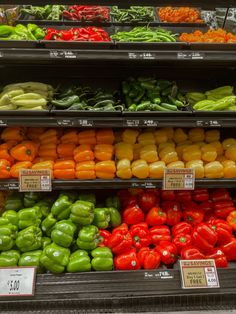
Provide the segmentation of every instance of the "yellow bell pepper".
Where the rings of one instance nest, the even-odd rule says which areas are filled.
[[[158,161],[159,158],[158,157],[157,149],[156,145],[155,145],[151,144],[153,145],[149,145],[143,146],[140,150],[140,159],[142,159],[148,162],[153,162]]]
[[[130,161],[127,159],[121,159],[123,160],[119,160],[116,166],[117,166],[117,171],[116,173],[117,177],[121,178],[122,179],[128,179],[132,178],[132,174]]]
[[[179,159],[182,160],[183,158],[183,153],[184,149],[188,147],[190,145],[186,144],[178,144],[175,149],[177,153]]]
[[[156,162],[150,163],[149,166],[149,174],[150,178],[156,179],[160,179],[163,178],[164,173],[164,169],[166,168],[165,162],[163,161],[158,161]]]
[[[158,129],[158,130],[154,132],[155,140],[156,140],[156,144],[158,145],[162,143],[164,143],[168,141],[168,136],[166,131],[162,129]]]
[[[171,127],[164,127],[160,129],[164,131],[165,131],[167,135],[168,140],[172,140],[174,136],[174,129]]]
[[[165,147],[167,148],[163,148],[159,153],[159,156],[162,161],[163,161],[167,164],[178,160],[178,156],[177,153],[174,148],[170,147]]]
[[[152,132],[145,132],[141,133],[138,137],[138,143],[139,143],[144,146],[147,145],[155,144],[155,138]]]
[[[219,130],[209,130],[205,132],[205,140],[208,144],[209,143],[216,141],[219,141],[220,139],[220,134]]]
[[[174,136],[173,138],[174,142],[178,144],[179,143],[186,141],[188,138],[188,136],[185,131],[181,128],[177,128],[174,132]]]
[[[133,162],[131,168],[132,166],[132,172],[133,176],[134,176],[140,179],[144,179],[148,177],[149,175],[149,167],[146,161],[141,159],[140,159]]]
[[[193,143],[198,146],[200,148],[206,144],[206,142],[201,141]]]
[[[224,150],[227,150],[231,145],[235,145],[236,144],[236,140],[233,138],[228,138],[224,140],[223,139],[222,145]]]
[[[139,131],[135,129],[125,129],[122,133],[122,141],[129,144],[135,144],[138,136],[139,135]]]
[[[226,149],[225,154],[225,156],[226,158],[235,162],[236,160],[236,144],[234,144],[232,145]]]
[[[187,162],[193,160],[200,160],[201,158],[201,151],[198,145],[192,145],[185,147],[183,150],[182,159]]]
[[[175,149],[175,143],[173,141],[169,140],[168,142],[159,144],[158,148],[158,152],[159,152],[163,149],[167,147],[171,147],[171,148]]]
[[[178,168],[183,169],[181,168],[185,168],[185,165],[183,161],[174,161],[176,162],[172,162],[167,165],[167,168],[172,168],[173,169]]]
[[[222,162],[223,170],[224,174],[224,178],[236,178],[236,165],[234,161],[230,160],[226,160]]]
[[[205,137],[205,133],[203,128],[192,128],[194,129],[190,129],[188,133],[188,136],[191,141],[195,143],[196,142],[204,141]]]
[[[206,162],[211,162],[215,161],[216,157],[217,159],[217,154],[216,150],[214,146],[210,144],[205,144],[205,145],[201,147],[202,155],[202,160]]]
[[[220,162],[216,161],[214,161],[206,164],[204,168],[205,172],[205,177],[208,178],[223,178],[224,176],[224,170],[223,166]]]
[[[215,147],[217,154],[217,156],[220,156],[224,154],[223,146],[222,145],[220,141],[213,141],[215,142],[211,142],[211,145]]]
[[[204,178],[204,168],[203,161],[201,160],[194,160],[187,162],[185,165],[186,168],[193,168],[195,171],[195,178]]]
[[[123,159],[127,159],[131,161],[133,160],[133,145],[127,143],[122,142],[115,144],[115,157],[120,160]]]
[[[133,159],[135,160],[140,159],[140,152],[143,146],[141,144],[137,143],[138,144],[134,144],[133,147]]]
[[[223,155],[219,155],[221,156],[217,156],[216,161],[219,161],[221,164],[224,160],[225,161],[228,159]]]

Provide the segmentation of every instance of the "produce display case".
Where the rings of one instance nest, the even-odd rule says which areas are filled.
[[[169,43],[141,43],[111,42],[104,43],[49,41],[0,41],[0,63],[2,71],[1,85],[21,80],[43,81],[56,86],[58,82],[84,82],[89,84],[93,81],[95,86],[99,81],[99,86],[118,89],[122,80],[126,79],[131,73],[134,77],[146,75],[178,81],[186,91],[196,88],[209,89],[228,84],[235,85],[235,76],[236,48],[235,44],[187,43],[183,42]],[[218,269],[220,288],[214,289],[198,289],[186,290],[181,288],[180,270],[178,263],[171,267],[162,266],[155,270],[112,271],[65,274],[37,274],[35,296],[31,297],[0,297],[0,308],[3,313],[12,312],[34,313],[41,311],[48,313],[58,313],[63,312],[74,313],[79,309],[83,312],[91,313],[118,312],[151,312],[181,310],[231,309],[236,307],[236,262],[230,262],[227,269]],[[79,128],[83,130],[89,129],[112,128],[119,130],[126,128],[141,128],[146,130],[160,127],[220,129],[224,137],[234,136],[236,125],[236,111],[197,111],[188,106],[177,112],[152,112],[146,111],[134,112],[123,110],[101,112],[57,110],[50,104],[47,110],[26,111],[8,110],[0,111],[0,127]],[[163,179],[140,179],[134,178],[126,180],[115,178],[113,179],[78,180],[53,179],[52,184],[53,191],[88,190],[88,191],[99,190],[103,193],[121,189],[140,188],[145,189],[162,188]],[[160,22],[156,14],[156,2],[152,0],[133,0],[131,4],[122,0],[118,2],[102,0],[98,4],[107,6],[116,5],[126,8],[131,5],[152,6],[155,10],[155,21],[149,23],[150,27],[165,26],[177,33],[184,31],[192,32],[194,28],[204,30],[207,24],[172,25]],[[18,23],[34,23],[48,27],[63,28],[86,26],[93,23],[68,21],[63,18],[59,21],[39,21],[20,14]],[[236,178],[206,179],[202,178],[195,181],[196,188],[228,188],[235,194]],[[236,4],[235,0],[222,1],[180,0],[178,4],[210,10],[220,7],[235,8]],[[19,191],[19,182],[15,179],[0,179],[0,191]],[[109,22],[101,24],[112,35],[115,30],[130,29],[133,25],[121,25],[112,18]],[[48,5],[50,0],[26,0],[22,1],[14,0],[15,5]],[[158,7],[177,4],[171,0],[159,0]],[[57,4],[74,5],[74,0],[57,0]],[[98,5],[96,0],[83,0],[85,5]],[[5,0],[0,0],[3,5]]]

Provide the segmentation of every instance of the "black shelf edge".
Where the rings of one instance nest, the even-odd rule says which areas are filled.
[[[8,297],[0,298],[0,306],[1,310],[24,310],[24,312],[36,310],[60,310],[64,309],[69,310],[75,309],[79,307],[80,311],[86,310],[86,314],[93,309],[97,313],[101,313],[105,311],[110,313],[125,309],[125,313],[129,310],[141,312],[155,312],[162,308],[175,310],[182,309],[188,310],[193,309],[198,309],[211,306],[211,308],[229,308],[236,305],[236,269],[233,264],[229,269],[218,269],[220,288],[214,289],[199,289],[187,290],[181,289],[180,274],[179,269],[168,269],[162,268],[151,271],[139,270],[141,271],[126,271],[94,272],[56,275],[47,274],[37,275],[36,286],[36,292],[34,297]]]
[[[210,8],[221,7],[232,7],[236,4],[234,0],[227,0],[227,2],[220,0],[210,0],[206,1],[200,0],[179,0],[177,4],[179,6],[195,6],[210,9]],[[128,2],[124,0],[120,0],[117,2],[113,3],[113,5],[118,5],[121,7],[126,7],[132,5],[151,5],[155,6],[157,4],[156,1],[152,0],[133,0],[132,2]],[[36,5],[43,5],[50,4],[50,0],[24,0],[23,3],[25,5],[29,4]],[[173,0],[159,0],[158,2],[158,6],[162,6],[173,5]],[[75,4],[75,0],[57,0],[56,3],[59,4],[71,4],[71,5]],[[96,0],[83,0],[84,5],[88,4],[92,4],[96,5],[98,4]],[[110,0],[100,0],[98,5],[111,5],[111,4]],[[13,4],[22,4],[22,0],[12,0]],[[0,4],[6,4],[7,0],[0,0]]]
[[[150,127],[183,127],[183,126],[191,128],[195,127],[214,128],[220,127],[229,128],[234,128],[236,124],[236,112],[183,112],[178,112],[174,113],[170,112],[166,113],[160,112],[151,112],[149,113],[145,112],[125,113],[117,112],[116,115],[111,115],[101,112],[99,114],[91,112],[75,113],[71,114],[66,111],[64,117],[62,112],[57,116],[55,111],[51,113],[39,112],[35,113],[31,111],[22,116],[22,112],[14,111],[9,112],[0,111],[0,127],[5,127],[7,126],[11,127],[18,126],[22,124],[26,127],[74,127],[89,128],[93,127],[97,128],[110,127],[124,128],[131,127],[139,127],[143,128]]]
[[[163,180],[161,179],[134,179],[124,180],[116,178],[112,180],[94,179],[96,180],[52,180],[52,189],[57,190],[86,189],[115,189],[138,188],[162,188]],[[195,187],[216,188],[220,187],[231,188],[236,188],[236,178],[234,179],[195,179]],[[11,179],[7,180],[3,179],[4,180],[0,180],[0,190],[19,190],[19,185],[18,180]]]

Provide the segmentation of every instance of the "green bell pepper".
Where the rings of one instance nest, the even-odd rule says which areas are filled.
[[[90,258],[85,250],[78,250],[71,254],[69,262],[67,266],[67,271],[70,272],[86,272],[91,270],[91,265]]]
[[[18,229],[18,213],[16,211],[12,210],[9,210],[5,211],[2,215],[2,217],[7,219],[9,222],[10,223],[13,225],[15,225]]]
[[[108,208],[110,215],[110,224],[108,224],[112,227],[116,227],[120,225],[122,221],[120,213],[116,208],[111,207],[109,208]]]
[[[51,206],[50,206],[49,202],[48,202],[44,200],[41,201],[40,200],[37,204],[36,202],[36,207],[37,205],[40,209],[40,211],[43,217],[47,217],[49,215]]]
[[[104,229],[108,228],[110,220],[110,212],[108,208],[95,208],[94,211],[94,217],[93,224],[99,228],[100,229]]]
[[[42,215],[38,206],[34,206],[34,207],[22,209],[18,212],[18,221],[19,229],[24,229],[30,226],[39,226],[41,223],[41,219]]]
[[[37,192],[26,192],[24,195],[24,207],[27,208],[32,207],[40,200],[41,194]]]
[[[5,208],[6,212],[8,210],[12,210],[17,211],[25,207],[24,206],[22,199],[22,197],[19,192],[18,194],[12,194],[7,197],[5,204]]]
[[[91,254],[93,258],[91,262],[92,266],[93,269],[97,271],[109,271],[113,269],[113,255],[111,251],[108,247],[99,247],[101,248],[97,248],[92,251]]]
[[[15,250],[10,250],[8,251],[2,252],[0,255],[0,267],[4,267],[17,266],[20,255],[19,251]]]
[[[57,221],[57,219],[53,217],[52,213],[50,213],[42,222],[41,227],[43,232],[48,236],[52,235],[51,234],[51,232],[53,228]]]
[[[52,240],[51,242],[51,238],[47,237],[42,237],[42,248],[44,249],[47,245],[51,244]]]
[[[92,225],[88,225],[90,226],[85,226],[80,230],[78,235],[77,244],[80,249],[88,250],[92,250],[96,248],[101,241],[101,236],[100,238],[99,230],[96,226]]]
[[[71,206],[71,212],[70,217],[71,221],[75,223],[83,226],[91,224],[94,218],[94,204],[90,202],[78,200]]]
[[[105,203],[106,207],[110,208],[109,207],[117,208],[115,209],[120,210],[121,206],[119,198],[116,196],[112,196],[107,198],[106,199]]]
[[[10,250],[14,246],[15,242],[14,240],[16,236],[17,231],[17,227],[14,225],[10,224],[8,220],[5,218],[1,218],[0,221],[0,251],[6,251]]]
[[[72,221],[67,220],[64,220],[60,221],[55,224],[51,233],[51,237],[52,241],[58,245],[62,246],[67,248],[70,247],[73,241],[74,235],[77,228],[76,227]]]
[[[90,202],[94,204],[95,206],[96,204],[96,198],[95,194],[91,193],[80,193],[79,196],[79,200],[84,201]]]
[[[45,32],[43,31],[44,30],[38,27],[34,32],[35,33],[33,33],[36,39],[39,40],[43,40],[45,36]]]
[[[20,231],[17,235],[16,241],[16,245],[20,251],[24,252],[36,250],[42,247],[42,232],[40,228],[35,226],[31,226],[27,228]]]
[[[70,199],[68,200],[73,203],[74,202],[77,200],[78,200],[78,192],[72,191],[73,192],[67,191],[65,191],[59,194],[61,195],[58,196],[66,196]]]
[[[58,246],[57,244],[53,243],[44,248],[43,253],[40,259],[41,264],[48,270],[54,273],[62,273],[69,262],[70,250],[66,248]]]
[[[40,262],[40,259],[42,255],[43,250],[34,250],[36,251],[27,252],[22,254],[19,259],[18,266],[35,266],[37,267],[37,271],[38,273],[42,273],[43,272],[43,268]]]
[[[53,204],[51,209],[51,213],[58,219],[56,220],[61,220],[69,218],[70,215],[72,202],[70,201],[68,196],[66,195],[61,194]]]

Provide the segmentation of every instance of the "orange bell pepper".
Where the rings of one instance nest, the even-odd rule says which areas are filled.
[[[25,133],[24,128],[18,127],[6,127],[1,134],[1,139],[5,141],[11,141],[11,140],[15,141],[20,142],[24,139]]]
[[[58,136],[58,131],[54,129],[48,129],[48,130],[44,132],[44,133],[39,136],[39,140],[41,144],[46,144],[55,143],[55,144],[59,143]]]
[[[17,162],[11,167],[10,171],[11,177],[16,178],[20,177],[19,176],[19,171],[22,169],[31,169],[32,165],[31,161],[19,161],[21,162]]]
[[[66,180],[75,179],[75,169],[54,169],[54,170],[53,174],[55,179],[64,179]]]
[[[44,169],[48,170],[48,168],[51,172],[51,176],[53,179],[53,172],[54,162],[52,161],[47,160],[49,161],[44,161],[36,163],[32,165],[32,169],[37,169],[41,170],[40,169],[44,170]]]
[[[74,143],[62,143],[57,146],[57,152],[59,157],[61,158],[65,158],[69,157],[72,158],[73,156],[74,148],[75,150],[76,146]]]
[[[41,127],[35,127],[37,128],[31,127],[27,129],[27,137],[32,140],[38,140],[41,134],[42,136],[43,132],[44,134],[45,128]]]
[[[25,141],[11,148],[10,153],[13,158],[19,161],[33,161],[36,156],[37,152],[37,148],[34,142],[30,141]]]
[[[103,161],[96,163],[95,168],[96,173],[96,177],[102,179],[113,179],[115,176],[116,169],[115,162],[110,160],[106,160],[108,161]]]
[[[76,130],[70,130],[68,131],[62,136],[60,140],[61,140],[61,143],[72,143],[76,145],[78,144],[78,135]]]
[[[0,157],[1,159],[12,160],[12,158],[9,153],[9,148],[7,144],[8,143],[3,143],[5,144],[1,144],[0,147]]]
[[[73,153],[74,155],[74,160],[77,162],[89,161],[94,160],[94,154],[92,150],[91,145],[86,144],[82,144],[75,148]]]
[[[113,145],[105,144],[97,144],[94,149],[94,154],[96,159],[100,161],[112,160],[113,155],[114,151],[114,147]]]
[[[108,144],[112,145],[114,142],[115,138],[113,130],[109,128],[105,129],[101,129],[97,130],[96,136],[97,144]]]
[[[56,158],[44,157],[36,157],[32,162],[33,164],[49,161],[54,161],[55,159]]]
[[[76,178],[81,179],[96,179],[95,166],[95,162],[93,161],[86,161],[84,162],[80,162],[76,164],[76,173],[75,171]]]
[[[54,170],[60,169],[64,170],[65,169],[73,169],[75,168],[75,164],[74,160],[57,160],[54,164]]]
[[[9,161],[5,159],[0,159],[0,179],[7,179],[11,177],[10,171],[11,167],[11,165]]]
[[[79,144],[83,144],[94,145],[97,143],[96,138],[96,133],[94,129],[90,129],[92,130],[87,130],[79,132],[78,136],[78,140]]]

